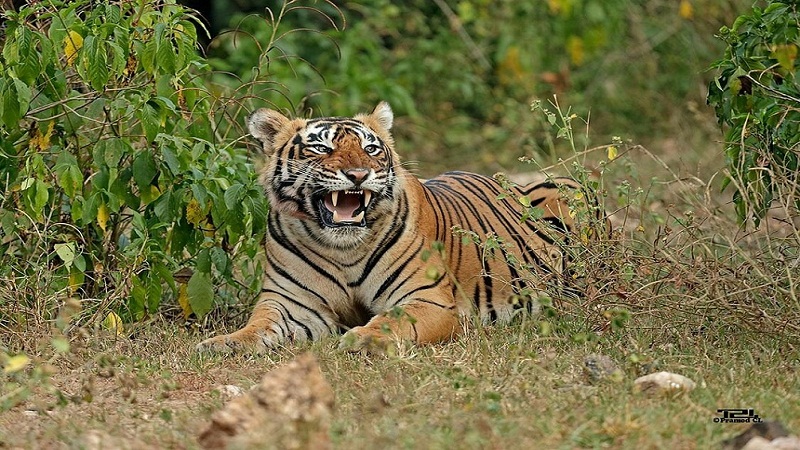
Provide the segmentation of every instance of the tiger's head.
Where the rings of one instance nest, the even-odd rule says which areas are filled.
[[[275,110],[260,109],[248,118],[248,127],[251,134],[260,141],[269,160],[262,178],[273,210],[279,213],[291,215],[304,221],[302,228],[320,243],[337,248],[352,248],[368,240],[371,228],[391,212],[402,180],[397,173],[397,157],[390,131],[393,121],[393,113],[388,104],[382,101],[370,114],[360,114],[350,118],[331,117],[311,119],[290,119]]]

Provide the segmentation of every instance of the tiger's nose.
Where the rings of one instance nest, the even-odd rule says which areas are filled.
[[[369,169],[363,168],[357,168],[353,169],[345,170],[345,176],[353,182],[358,184],[364,181],[369,174]]]

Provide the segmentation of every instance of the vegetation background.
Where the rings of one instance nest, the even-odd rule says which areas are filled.
[[[720,126],[705,98],[725,67],[731,42],[714,36],[760,3],[749,0],[551,0],[545,1],[433,0],[346,2],[217,0],[187,3],[197,14],[168,1],[3,2],[1,105],[0,296],[0,446],[84,448],[98,430],[116,446],[197,447],[195,436],[222,401],[218,385],[253,385],[265,371],[308,349],[317,355],[338,399],[330,440],[337,447],[480,448],[708,448],[742,429],[712,423],[718,408],[748,408],[800,431],[798,247],[796,164],[764,208],[764,195],[736,210],[732,193],[748,184],[747,172],[738,173],[729,150],[740,142]],[[416,349],[399,347],[393,355],[372,357],[337,353],[335,340],[275,350],[272,355],[199,358],[192,345],[209,333],[235,329],[245,320],[259,287],[266,206],[257,184],[258,152],[241,127],[247,113],[266,105],[298,115],[348,115],[370,109],[384,99],[395,109],[397,150],[421,177],[456,169],[492,174],[500,170],[522,179],[539,170],[576,176],[597,189],[617,233],[597,247],[572,249],[582,262],[576,270],[594,287],[582,300],[555,294],[544,302],[544,315],[506,327],[474,327],[455,343]],[[691,395],[648,399],[630,391],[635,376],[661,369],[685,374],[701,384]],[[585,357],[599,353],[612,357],[621,370],[600,382],[586,374]],[[794,73],[798,37],[796,20],[786,25],[781,42]],[[749,65],[738,77],[765,69]],[[767,38],[781,33],[765,25]],[[731,88],[725,82],[717,103]]]

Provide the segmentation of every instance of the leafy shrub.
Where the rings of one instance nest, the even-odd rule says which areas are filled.
[[[9,311],[36,308],[34,317],[46,318],[54,305],[42,305],[42,299],[74,297],[81,298],[85,315],[115,311],[111,319],[139,320],[156,311],[168,290],[180,295],[184,313],[201,317],[212,308],[215,290],[212,277],[220,276],[234,296],[241,283],[234,276],[234,259],[252,260],[265,230],[266,201],[244,152],[229,139],[225,100],[206,88],[207,64],[197,51],[197,26],[187,10],[170,0],[140,2],[79,0],[66,2],[32,2],[15,11],[7,11],[0,63],[0,238],[0,275],[5,283],[0,322],[11,324],[25,321]],[[195,270],[181,290],[172,272],[188,265]],[[258,278],[245,281],[246,287],[257,286]]]
[[[791,346],[800,343],[800,299],[795,288],[800,242],[799,226],[791,223],[743,234],[735,224],[736,217],[722,213],[723,209],[692,179],[684,179],[667,166],[657,179],[649,174],[639,175],[636,168],[647,163],[642,156],[652,158],[662,164],[660,158],[641,146],[613,139],[610,144],[581,150],[545,171],[557,168],[560,173],[568,172],[597,194],[604,210],[610,214],[614,229],[610,236],[599,235],[597,240],[575,239],[561,251],[575,256],[571,274],[583,279],[584,296],[575,297],[567,290],[559,292],[557,285],[548,286],[552,305],[543,304],[544,319],[540,324],[539,334],[561,334],[579,342],[596,341],[610,333],[616,337],[630,328],[660,330],[665,342],[691,342],[702,336],[705,342],[728,344],[732,339],[764,343],[768,339]],[[534,102],[533,109],[545,117],[546,130],[575,149],[574,127],[581,119],[555,102]],[[580,163],[584,158],[597,159],[598,155],[606,160],[596,162],[598,169],[590,172]],[[672,194],[655,192],[664,176],[675,190]],[[583,221],[579,212],[575,217],[579,224],[591,225],[593,221]]]
[[[696,107],[711,76],[698,77],[698,67],[706,67],[723,49],[712,33],[736,16],[735,11],[753,3],[749,0],[710,0],[641,2],[588,0],[555,0],[544,2],[494,2],[483,0],[393,2],[388,0],[367,2],[338,2],[339,8],[319,2],[327,16],[310,11],[285,16],[280,25],[260,17],[237,15],[229,22],[231,30],[211,45],[209,62],[217,70],[231,72],[247,82],[268,72],[286,88],[274,93],[277,84],[260,84],[252,93],[300,114],[346,115],[382,100],[390,101],[401,122],[396,127],[398,149],[407,160],[427,163],[419,168],[427,176],[471,162],[471,169],[488,172],[513,168],[521,154],[551,157],[548,138],[528,112],[533,98],[551,98],[555,94],[584,118],[591,108],[592,137],[604,142],[617,135],[651,142],[665,136],[677,140],[680,129],[716,133],[714,127],[697,127],[698,115],[708,113]],[[262,58],[258,70],[253,72],[253,61],[268,48],[263,45],[273,35],[283,36],[271,58]],[[319,33],[287,33],[302,26]],[[560,145],[557,156],[569,155],[569,149]],[[275,63],[291,57],[291,65]]]
[[[727,128],[725,146],[729,173],[724,185],[732,184],[735,188],[734,199],[740,220],[752,218],[757,226],[768,210],[773,200],[779,200],[787,207],[797,210],[800,205],[800,188],[798,184],[800,129],[800,86],[796,77],[798,49],[800,45],[800,15],[795,1],[773,0],[763,9],[754,7],[750,12],[739,17],[730,28],[724,26],[718,35],[727,45],[724,57],[713,66],[718,70],[718,77],[709,86],[708,102],[714,106],[720,124]]]

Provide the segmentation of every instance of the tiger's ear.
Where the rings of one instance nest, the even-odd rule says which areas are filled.
[[[250,134],[262,143],[264,153],[270,155],[274,149],[276,135],[289,124],[290,120],[279,112],[271,109],[261,108],[254,113],[247,119],[247,123]]]
[[[374,109],[370,115],[378,124],[386,130],[389,131],[393,124],[393,113],[388,103],[382,100]]]

